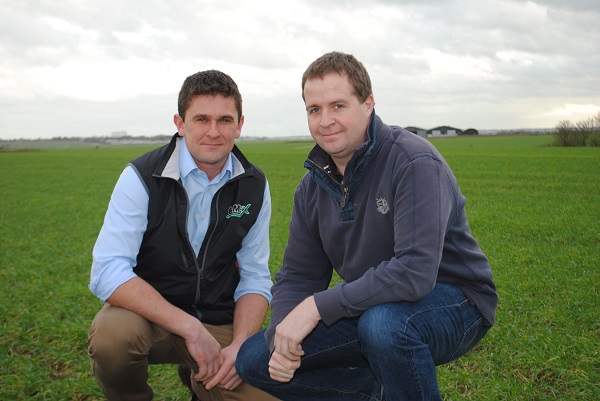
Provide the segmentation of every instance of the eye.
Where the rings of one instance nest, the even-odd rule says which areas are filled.
[[[313,114],[319,112],[320,110],[320,108],[316,107],[312,107],[314,108],[310,108],[308,111],[309,114]]]
[[[341,104],[336,104],[334,107],[337,109],[341,109],[345,107]]]

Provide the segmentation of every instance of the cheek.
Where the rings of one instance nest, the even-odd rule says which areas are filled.
[[[307,120],[307,124],[309,129],[311,133],[313,132],[317,132],[319,125],[319,121],[318,119],[313,117],[309,117]]]

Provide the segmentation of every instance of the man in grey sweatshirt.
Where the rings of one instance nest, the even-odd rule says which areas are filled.
[[[492,325],[498,300],[489,263],[470,231],[465,210],[466,201],[448,164],[428,141],[399,127],[385,125],[375,113],[370,78],[365,68],[354,56],[332,51],[315,60],[303,74],[302,85],[309,127],[316,144],[304,164],[308,171],[296,190],[287,248],[273,288],[272,315],[268,328],[248,339],[239,352],[235,368],[244,380],[283,400],[380,400],[383,395],[389,400],[441,400],[434,368],[466,353],[482,339]],[[343,281],[330,286],[334,269]]]

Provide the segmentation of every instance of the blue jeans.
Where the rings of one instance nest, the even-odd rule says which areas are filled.
[[[268,372],[270,354],[262,331],[249,338],[239,350],[236,365],[237,372],[244,381],[285,401],[328,400],[347,401],[366,400],[381,400],[384,392],[387,400],[441,400],[438,387],[435,366],[446,363],[463,355],[479,342],[490,328],[484,325],[482,316],[458,288],[446,284],[438,283],[430,294],[416,302],[400,302],[381,304],[368,309],[360,318],[341,320],[329,326],[320,323],[301,345],[306,354],[302,357],[301,364],[290,383],[280,383],[271,379]]]

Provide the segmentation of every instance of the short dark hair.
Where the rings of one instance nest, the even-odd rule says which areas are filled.
[[[332,51],[323,55],[310,64],[302,76],[302,96],[304,100],[304,88],[307,80],[318,78],[323,78],[327,73],[336,72],[342,75],[346,74],[357,96],[361,102],[364,102],[368,96],[372,94],[372,89],[370,77],[364,65],[352,55],[336,51]]]
[[[242,98],[236,83],[229,75],[217,70],[208,70],[199,72],[187,77],[184,82],[179,93],[178,100],[178,113],[184,121],[186,111],[195,96],[206,95],[221,95],[225,97],[232,97],[235,103],[236,108],[238,112],[238,120],[240,120],[242,115]]]

